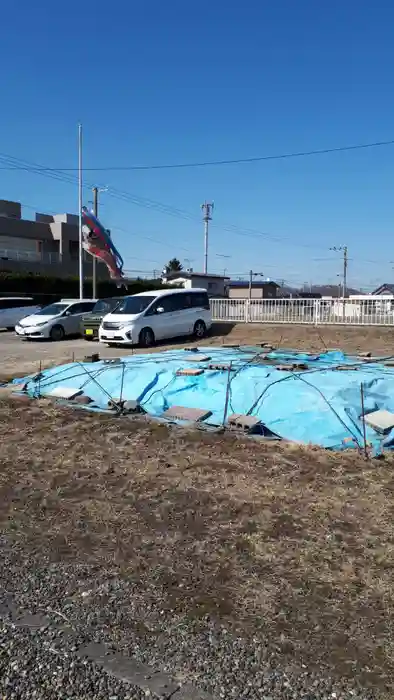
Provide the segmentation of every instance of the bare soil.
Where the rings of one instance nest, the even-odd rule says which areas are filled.
[[[209,435],[137,420],[119,419],[54,407],[44,400],[20,404],[0,397],[0,527],[3,534],[25,551],[76,564],[86,562],[101,568],[116,567],[120,575],[132,578],[146,592],[154,590],[164,610],[173,611],[190,621],[191,630],[208,614],[248,636],[260,635],[285,658],[310,665],[324,665],[333,676],[360,678],[363,684],[380,689],[384,698],[393,698],[394,685],[394,525],[394,457],[367,462],[357,452],[331,453],[320,449],[282,443],[259,443],[230,436]],[[217,324],[204,345],[230,343],[254,344],[268,341],[277,347],[319,350],[339,348],[351,353],[370,351],[374,355],[394,355],[393,329]],[[102,356],[124,355],[132,351],[108,349],[78,340],[55,344],[19,343],[9,340],[2,349],[2,379],[36,370],[39,361],[46,367],[98,350]]]
[[[114,566],[122,576],[133,578],[144,591],[154,590],[164,611],[188,618],[192,630],[207,613],[248,636],[261,635],[285,658],[312,666],[323,665],[334,676],[361,678],[363,683],[382,690],[382,697],[391,697],[394,686],[394,592],[393,581],[394,553],[393,457],[367,463],[357,452],[337,454],[299,445],[258,443],[230,436],[213,436],[138,420],[119,419],[54,407],[44,400],[20,404],[0,399],[1,452],[0,457],[0,528],[6,538],[28,552],[50,557],[52,561],[95,564],[97,571]]]

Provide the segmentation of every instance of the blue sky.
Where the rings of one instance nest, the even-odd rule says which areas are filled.
[[[1,54],[2,60],[1,153],[54,168],[77,167],[77,122],[84,123],[84,163],[87,168],[175,163],[242,158],[328,148],[394,139],[393,40],[394,7],[386,0],[261,0],[227,1],[147,0],[143,2],[72,0],[57,6],[47,0],[37,4],[25,1],[3,7]],[[295,283],[324,281],[337,284],[341,266],[340,255],[329,251],[330,246],[349,245],[349,285],[370,287],[394,279],[393,227],[394,146],[249,164],[165,170],[97,171],[84,173],[88,183],[111,187],[110,193],[101,195],[101,219],[110,228],[128,269],[157,270],[173,255],[202,270],[204,238],[199,205],[206,199],[216,201],[210,236],[209,271],[227,270],[240,275],[252,268],[270,277]],[[18,200],[41,211],[77,211],[78,195],[75,184],[19,170],[0,170],[0,197]],[[125,192],[127,197],[114,196],[113,190]],[[86,189],[85,204],[91,198]]]

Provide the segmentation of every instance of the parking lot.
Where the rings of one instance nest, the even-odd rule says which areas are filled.
[[[369,351],[374,355],[393,356],[393,327],[374,327],[316,326],[289,324],[270,324],[220,323],[216,322],[208,337],[198,344],[202,346],[236,343],[249,345],[267,342],[275,347],[304,349],[315,353],[327,349],[340,348],[348,353],[355,353]],[[0,331],[0,381],[6,380],[38,371],[41,362],[42,369],[57,364],[83,359],[85,355],[98,352],[102,358],[125,356],[137,352],[150,352],[141,348],[121,347],[111,347],[95,342],[87,342],[81,338],[67,339],[59,342],[43,341],[26,341],[17,337],[12,332]],[[157,351],[168,349],[173,347],[197,345],[192,339],[183,337],[157,345]]]
[[[83,360],[85,355],[98,352],[102,358],[126,356],[138,352],[147,352],[152,350],[125,346],[119,347],[110,347],[95,341],[89,342],[79,337],[56,342],[44,340],[22,340],[12,332],[0,331],[0,382],[11,378],[25,375],[39,370],[40,366],[45,368],[55,364],[60,364],[77,360]],[[200,345],[217,344],[225,341],[226,334],[233,328],[232,324],[215,324],[209,337],[200,343]],[[182,346],[197,344],[189,338],[184,337],[156,345],[158,350],[162,350]]]

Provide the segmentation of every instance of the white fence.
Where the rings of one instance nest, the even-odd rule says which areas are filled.
[[[213,320],[218,321],[284,324],[312,324],[316,325],[333,324],[356,325],[394,325],[394,299],[382,297],[372,297],[361,299],[260,299],[256,300],[240,299],[211,299],[210,302]]]

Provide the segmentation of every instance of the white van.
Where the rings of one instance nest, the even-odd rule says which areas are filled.
[[[5,329],[12,331],[22,318],[29,314],[34,313],[40,309],[41,307],[34,302],[33,298],[29,297],[0,297],[0,329]]]
[[[210,310],[208,295],[205,289],[195,289],[187,290],[181,289],[152,291],[125,297],[113,312],[108,314],[103,318],[99,331],[99,341],[109,344],[139,344],[145,347],[153,345],[155,341],[186,335],[193,335],[197,338],[202,338],[212,326],[212,318]]]

